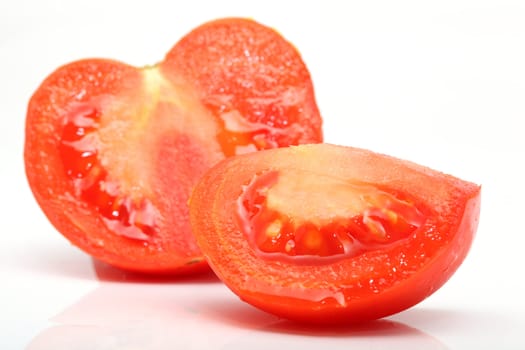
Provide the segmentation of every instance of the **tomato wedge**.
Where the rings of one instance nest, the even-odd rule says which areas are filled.
[[[316,144],[269,150],[226,159],[209,171],[196,186],[190,201],[191,222],[200,247],[213,269],[229,288],[243,300],[261,309],[292,320],[319,323],[360,322],[380,318],[403,310],[414,305],[430,295],[446,282],[463,261],[470,247],[477,227],[480,208],[480,190],[479,186],[410,162],[360,149],[326,144]]]
[[[315,101],[310,75],[297,50],[274,30],[250,20],[230,18],[207,23],[192,31],[176,44],[160,64],[139,68],[108,59],[88,59],[74,62],[59,68],[43,81],[30,100],[27,113],[24,157],[28,181],[38,203],[53,225],[75,245],[97,258],[122,268],[150,273],[181,273],[205,269],[207,265],[191,233],[188,202],[190,192],[202,174],[224,157],[263,149],[322,141],[321,120]]]

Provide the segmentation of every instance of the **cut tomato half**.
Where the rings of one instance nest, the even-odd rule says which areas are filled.
[[[232,291],[245,301],[264,310],[289,319],[317,323],[360,322],[380,318],[403,310],[423,300],[445,283],[461,264],[468,252],[477,227],[480,207],[480,187],[476,185],[413,163],[360,149],[324,144],[316,144],[264,151],[224,160],[205,175],[193,192],[190,205],[191,221],[198,244],[216,273]]]
[[[162,62],[157,65],[137,68],[112,60],[90,59],[74,62],[59,68],[42,83],[30,100],[26,120],[25,163],[28,180],[37,201],[53,225],[74,244],[97,258],[119,267],[143,272],[166,273],[189,272],[206,268],[206,264],[192,235],[189,220],[188,198],[193,187],[204,172],[225,157],[258,150],[302,143],[322,141],[321,120],[314,98],[310,76],[297,50],[274,30],[250,20],[230,18],[207,23],[191,32],[173,48]]]

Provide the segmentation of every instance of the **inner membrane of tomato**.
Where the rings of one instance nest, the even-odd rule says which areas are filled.
[[[268,171],[256,176],[243,189],[237,203],[238,207],[237,216],[244,232],[257,251],[268,257],[285,258],[319,259],[328,260],[340,257],[351,257],[372,250],[382,249],[407,239],[425,222],[425,216],[410,200],[390,193],[368,184],[347,181],[324,175],[288,169],[279,171]]]
[[[95,107],[87,103],[74,107],[66,119],[66,123],[63,128],[59,150],[66,174],[73,182],[76,196],[93,208],[100,214],[107,227],[113,232],[119,235],[139,240],[146,241],[158,231],[156,224],[158,213],[153,204],[146,198],[137,198],[126,195],[121,191],[118,184],[110,178],[107,171],[101,163],[98,152],[96,132],[100,126],[101,112]]]

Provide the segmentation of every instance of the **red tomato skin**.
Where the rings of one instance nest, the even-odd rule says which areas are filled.
[[[471,246],[478,225],[481,199],[479,186],[413,163],[355,148],[321,144],[299,146],[286,149],[265,151],[222,161],[203,177],[192,194],[190,206],[191,221],[198,243],[215,273],[240,299],[275,315],[299,322],[326,324],[366,322],[400,312],[419,303],[440,288],[453,274],[464,260]],[[382,184],[412,195],[432,221],[412,239],[396,247],[374,252],[366,252],[359,256],[324,265],[307,265],[267,260],[256,253],[248,243],[231,212],[235,211],[235,197],[240,195],[239,187],[256,174],[268,168],[275,170],[301,165],[309,169],[334,171],[339,174],[353,164],[364,169],[361,180],[371,183],[382,178]],[[433,183],[436,193],[432,199],[432,190],[417,195],[418,189],[431,188]],[[407,266],[397,264],[399,254],[404,254]],[[383,267],[396,265],[398,269],[395,274]],[[387,282],[383,286],[376,282],[383,277]],[[380,169],[392,169],[390,175]],[[376,174],[371,174],[369,169],[375,169]],[[352,276],[353,271],[361,274]],[[372,278],[377,281],[368,284]],[[415,193],[410,191],[412,185]]]

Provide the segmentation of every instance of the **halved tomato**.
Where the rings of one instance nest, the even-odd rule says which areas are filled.
[[[360,149],[326,144],[316,144],[264,151],[224,160],[207,173],[195,188],[190,201],[191,222],[200,247],[215,272],[233,292],[245,301],[264,310],[289,319],[318,323],[359,322],[380,318],[403,310],[423,300],[445,283],[461,264],[468,252],[477,227],[480,208],[480,187],[476,185],[410,162]]]
[[[27,113],[24,157],[28,180],[37,201],[53,225],[74,244],[95,257],[118,267],[145,272],[166,273],[186,272],[206,268],[206,264],[191,233],[187,203],[190,192],[202,174],[224,157],[256,150],[309,142],[322,142],[321,119],[315,101],[310,76],[297,50],[274,30],[250,20],[230,18],[207,23],[188,34],[169,52],[164,61],[156,65],[137,68],[113,60],[93,59],[77,61],[59,68],[42,83],[30,100]]]

